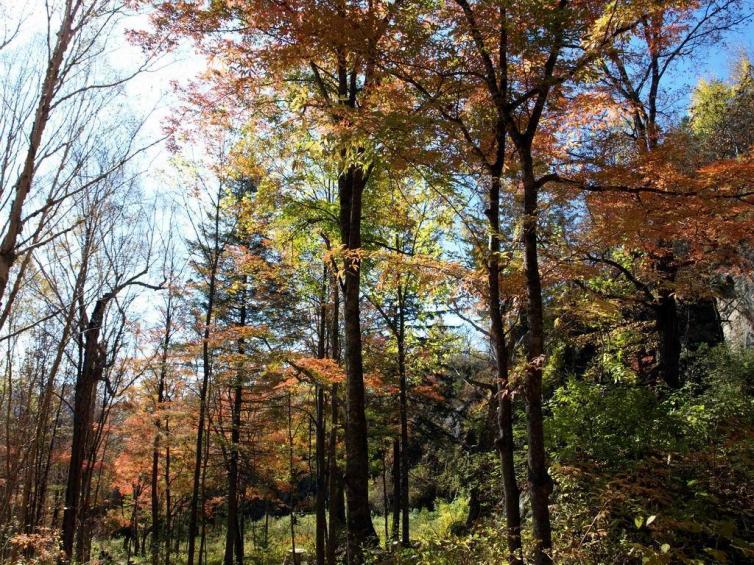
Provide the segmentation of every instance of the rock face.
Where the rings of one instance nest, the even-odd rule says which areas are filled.
[[[721,343],[724,339],[724,331],[720,312],[714,299],[705,299],[679,304],[679,328],[682,338],[683,346],[691,350],[696,350],[700,345],[705,344],[712,346]]]
[[[729,280],[722,298],[718,298],[718,308],[721,317],[725,339],[732,347],[749,348],[754,348],[754,279],[750,276]]]

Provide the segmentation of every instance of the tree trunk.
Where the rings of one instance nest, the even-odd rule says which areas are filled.
[[[544,441],[544,432],[542,406],[542,371],[544,363],[544,327],[542,291],[538,260],[537,211],[538,190],[534,175],[534,166],[529,147],[519,151],[522,163],[524,188],[524,228],[523,233],[525,260],[527,295],[527,313],[528,329],[526,384],[528,457],[528,476],[531,494],[533,532],[535,543],[534,563],[538,565],[552,562],[549,552],[551,547],[551,529],[549,509],[549,497],[553,487],[552,480],[548,473]]]
[[[500,199],[502,166],[493,172],[490,185],[487,214],[490,228],[488,265],[488,307],[490,319],[490,338],[496,361],[497,415],[498,436],[495,442],[501,461],[509,562],[513,564],[521,563],[520,555],[521,547],[521,521],[519,503],[519,492],[516,480],[514,461],[512,401],[508,375],[508,354],[501,308],[500,277]]]
[[[339,279],[334,271],[331,275],[332,309],[331,318],[330,322],[331,326],[330,333],[330,352],[331,358],[337,362],[340,362],[340,345],[339,341],[340,333],[340,323],[339,316],[340,298]]]
[[[211,421],[211,417],[208,417],[206,427],[204,431],[204,449],[202,466],[200,480],[200,501],[201,523],[200,538],[199,561],[199,565],[207,564],[207,531],[206,524],[206,485],[207,471],[209,460],[209,452]]]
[[[169,439],[170,428],[169,427],[169,418],[166,416],[165,425],[165,436],[166,440],[165,453],[165,475],[164,477],[165,485],[164,489],[165,493],[165,514],[164,531],[165,553],[165,565],[170,565],[171,547],[170,543],[172,534],[172,507],[170,481],[170,469],[171,459]]]
[[[240,441],[240,435],[241,415],[243,399],[243,365],[238,366],[233,394],[231,439],[230,458],[228,464],[228,490],[226,539],[224,565],[234,565],[234,554],[236,565],[243,565],[243,533],[240,527],[238,507],[239,507],[238,498],[239,475],[238,468]],[[241,302],[239,316],[239,324],[241,328],[245,327],[247,314],[246,305],[246,290],[249,278],[244,274],[242,281]],[[245,353],[245,342],[244,338],[238,338],[238,352],[241,359]]]
[[[340,540],[340,536],[343,529],[345,518],[343,507],[343,497],[341,477],[337,462],[337,444],[338,422],[338,385],[333,383],[331,391],[331,425],[329,446],[328,499],[328,515],[329,531],[327,553],[327,565],[336,565],[336,555]]]
[[[393,513],[392,538],[394,542],[399,542],[399,532],[401,505],[401,469],[400,440],[397,438],[393,438],[393,469],[392,476],[393,488],[392,507]]]
[[[401,524],[401,542],[404,547],[408,547],[410,543],[409,504],[409,475],[408,452],[408,421],[406,355],[405,348],[405,328],[404,295],[399,291],[398,301],[399,307],[398,331],[397,335],[399,379],[399,405],[401,443],[400,450],[400,487],[399,492],[402,517]]]
[[[388,520],[389,514],[389,509],[387,489],[387,461],[384,447],[381,451],[381,465],[383,504],[384,537],[386,549],[389,545],[389,539],[390,541]]]
[[[315,384],[316,404],[316,430],[315,442],[316,478],[315,513],[316,517],[315,534],[315,552],[317,565],[325,565],[327,532],[326,483],[327,471],[326,467],[325,424],[325,398],[323,385]],[[317,357],[321,359],[325,358],[327,354],[327,339],[328,327],[327,304],[327,289],[329,273],[325,263],[322,272],[322,283],[320,289],[320,304],[318,326],[318,336]]]
[[[107,306],[114,294],[108,293],[97,300],[85,332],[84,357],[82,367],[77,379],[74,395],[74,409],[72,445],[66,489],[63,523],[63,552],[60,559],[61,563],[69,563],[72,557],[75,534],[77,524],[85,457],[89,439],[97,381],[103,367],[104,354],[99,343],[99,336]]]
[[[295,527],[295,515],[293,499],[295,491],[294,458],[293,445],[292,410],[290,391],[287,396],[287,417],[288,431],[289,471],[290,497],[290,502],[289,506],[290,512],[290,529],[291,553],[294,565],[298,565],[296,562],[296,550]]]
[[[219,192],[214,215],[214,230],[213,253],[211,259],[208,286],[207,304],[205,314],[202,350],[203,376],[200,390],[199,409],[192,491],[189,515],[188,542],[188,550],[187,561],[188,565],[194,565],[196,535],[197,535],[199,500],[202,464],[202,454],[206,413],[207,394],[211,373],[211,355],[209,341],[214,310],[216,282],[220,251],[219,230],[221,192]]]
[[[677,302],[674,295],[666,292],[661,295],[659,302],[655,307],[656,325],[660,340],[659,367],[660,375],[669,387],[676,389],[681,386],[680,371],[681,335],[679,326]]]
[[[18,238],[23,229],[23,205],[31,189],[37,164],[37,154],[42,143],[43,134],[49,120],[54,96],[57,89],[65,54],[74,36],[74,19],[81,5],[80,0],[66,0],[62,19],[55,44],[49,59],[29,138],[29,142],[22,170],[13,188],[14,198],[11,204],[6,225],[6,231],[0,243],[0,305],[10,276],[10,271],[16,259],[16,246]]]
[[[240,441],[240,419],[242,403],[242,394],[243,388],[241,384],[237,384],[234,388],[231,440],[231,450],[228,471],[228,490],[226,540],[224,559],[224,565],[243,565],[243,540],[239,525],[238,504],[238,483],[239,479],[238,468],[238,452]]]
[[[134,551],[133,550],[134,555],[138,555],[139,551],[139,543],[138,520],[138,500],[139,496],[136,492],[136,486],[134,489],[134,503],[131,520],[131,526],[132,530]],[[128,561],[130,562],[130,551]]]
[[[316,542],[315,549],[317,565],[325,565],[325,549],[326,531],[326,487],[325,480],[326,476],[325,461],[325,402],[324,391],[321,385],[317,385],[316,394],[317,394],[316,425],[316,478],[317,486],[315,506],[316,508]]]
[[[349,565],[363,562],[363,546],[375,545],[377,538],[371,519],[368,497],[369,466],[367,432],[360,318],[360,259],[357,255],[361,247],[361,222],[362,196],[366,181],[363,169],[352,164],[346,172],[341,174],[338,180],[339,189],[341,237],[345,248],[345,276],[344,303],[346,382],[346,423],[345,427],[346,465],[347,531],[348,561]]]
[[[170,343],[172,324],[172,294],[169,289],[165,317],[165,327],[160,364],[160,371],[158,379],[157,416],[155,420],[155,437],[153,443],[151,478],[151,518],[152,522],[151,545],[151,559],[153,565],[159,565],[159,552],[161,527],[159,495],[159,475],[160,437],[162,430],[160,411],[165,400],[165,382],[167,374],[167,359]]]
[[[60,399],[56,413],[47,452],[45,463],[39,481],[39,485],[37,489],[35,517],[33,523],[33,529],[43,522],[45,517],[48,482],[49,473],[52,465],[52,459],[59,426],[61,412],[65,395],[65,383],[60,391]],[[50,527],[56,528],[55,520],[52,520]]]

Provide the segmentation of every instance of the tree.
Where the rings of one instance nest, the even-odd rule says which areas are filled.
[[[188,564],[194,564],[196,538],[198,531],[198,520],[201,500],[202,518],[204,514],[204,501],[201,495],[202,487],[202,463],[205,446],[205,433],[209,387],[212,379],[213,357],[212,345],[210,340],[215,313],[215,303],[217,295],[217,281],[221,257],[227,243],[224,233],[221,229],[221,208],[223,196],[226,188],[222,177],[217,184],[216,194],[210,196],[208,217],[200,226],[195,226],[198,254],[193,264],[202,281],[201,291],[204,295],[203,312],[203,321],[200,327],[202,359],[202,376],[199,392],[199,401],[192,491],[189,516],[188,539]],[[201,177],[196,177],[200,184],[204,182]]]
[[[663,139],[663,129],[673,129],[662,123],[661,105],[673,95],[665,87],[673,68],[679,61],[691,57],[704,46],[716,41],[725,33],[749,19],[749,14],[739,11],[739,3],[732,0],[710,0],[694,6],[680,4],[650,8],[638,21],[631,33],[622,38],[600,63],[600,78],[605,92],[614,99],[625,119],[625,127],[618,129],[620,134],[628,137],[633,147],[628,150],[641,154],[657,150]],[[676,243],[671,240],[660,240],[656,254],[652,254],[659,284],[647,284],[641,292],[650,290],[652,295],[647,304],[654,316],[659,339],[659,373],[670,387],[677,388],[681,385],[680,376],[681,334],[679,326],[679,304],[673,288],[682,259],[676,261],[673,248]]]
[[[46,52],[33,45],[15,46],[23,18],[19,20],[18,27],[7,35],[2,44],[11,59],[4,61],[7,71],[3,79],[3,95],[8,111],[3,113],[2,121],[4,134],[2,141],[3,162],[0,170],[3,180],[0,191],[10,203],[6,208],[8,221],[0,238],[0,300],[7,311],[18,288],[6,295],[12,270],[19,258],[26,257],[37,248],[53,240],[67,230],[59,225],[60,216],[78,195],[119,170],[150,145],[137,147],[133,131],[111,155],[112,161],[98,163],[105,167],[89,178],[80,174],[98,156],[100,139],[96,117],[113,108],[119,96],[118,88],[150,66],[152,58],[148,57],[122,76],[94,77],[93,60],[104,51],[104,39],[114,34],[118,23],[125,13],[123,5],[109,0],[66,0],[45,11],[48,32]],[[24,270],[29,262],[21,261],[19,269]],[[29,51],[35,56],[29,58],[20,54]],[[30,228],[30,235],[23,237],[24,228]]]
[[[382,3],[337,4],[302,2],[283,6],[263,1],[243,4],[215,4],[208,9],[193,5],[162,3],[153,21],[159,30],[190,35],[211,51],[216,42],[236,41],[237,49],[221,51],[236,61],[226,68],[244,69],[240,74],[225,74],[220,81],[223,91],[247,94],[248,74],[265,75],[280,84],[294,77],[303,77],[304,89],[297,92],[323,132],[332,135],[330,160],[337,164],[340,236],[344,260],[343,316],[345,328],[345,360],[348,376],[346,388],[346,464],[350,560],[361,562],[361,545],[372,544],[376,538],[368,507],[368,454],[360,322],[360,267],[362,196],[375,166],[373,150],[376,144],[365,135],[368,122],[360,123],[375,108],[381,84],[375,58],[398,4]],[[230,25],[245,31],[234,39],[219,32]],[[252,86],[264,92],[263,80]],[[202,34],[193,34],[192,29],[200,29]],[[301,117],[289,114],[295,121]]]
[[[109,306],[122,294],[135,286],[158,290],[162,285],[143,281],[154,261],[152,254],[152,240],[143,240],[138,221],[130,225],[126,222],[127,229],[123,232],[109,231],[110,237],[101,238],[101,252],[105,261],[106,271],[101,274],[105,279],[89,314],[84,313],[81,320],[81,338],[82,360],[74,388],[73,419],[73,430],[70,462],[65,492],[65,506],[62,528],[62,553],[61,562],[70,562],[73,556],[74,541],[77,523],[82,518],[79,514],[82,491],[83,473],[92,471],[84,465],[92,444],[91,426],[93,422],[97,385],[102,380],[110,389],[109,394],[115,395],[113,384],[108,381],[104,373],[108,365],[112,363],[101,337]],[[110,229],[107,224],[134,211],[105,200],[94,200],[87,212],[92,221],[99,222],[96,226],[97,231]],[[136,210],[135,214],[141,214],[143,210]]]
[[[178,298],[178,275],[175,263],[175,252],[171,250],[170,255],[170,262],[166,283],[167,289],[163,313],[163,321],[164,333],[160,344],[159,361],[157,368],[157,391],[154,420],[155,427],[153,445],[150,483],[151,511],[151,538],[150,543],[151,557],[153,565],[159,565],[160,557],[160,542],[162,538],[166,546],[166,550],[169,555],[169,519],[170,515],[169,490],[167,484],[165,489],[166,503],[165,521],[161,516],[161,508],[159,487],[160,479],[160,460],[163,425],[167,429],[168,423],[163,414],[167,396],[169,361],[171,342],[175,333],[174,321],[176,305]]]
[[[411,365],[410,359],[423,348],[416,345],[416,334],[429,331],[437,314],[431,308],[441,309],[436,303],[442,300],[445,288],[446,268],[442,261],[442,244],[443,232],[449,229],[450,219],[443,201],[421,178],[408,178],[404,180],[387,179],[390,185],[394,185],[387,196],[389,215],[380,219],[369,231],[369,238],[376,249],[367,256],[372,266],[368,273],[366,291],[368,300],[375,308],[395,345],[395,361],[398,384],[399,440],[394,451],[394,464],[397,481],[394,485],[394,503],[400,510],[393,522],[394,533],[401,526],[400,542],[406,547],[410,546],[409,503],[409,384]]]
[[[428,30],[421,18],[409,23],[408,28],[417,39],[408,53],[418,59],[398,60],[392,72],[417,90],[424,103],[456,138],[474,161],[474,171],[485,176],[489,187],[487,213],[491,235],[487,261],[491,331],[498,367],[500,446],[508,511],[508,539],[511,561],[516,561],[520,524],[512,452],[509,396],[507,389],[506,347],[500,307],[499,276],[500,232],[499,208],[506,154],[506,140],[511,139],[517,162],[516,178],[523,191],[522,236],[527,294],[528,360],[526,384],[529,476],[535,537],[538,541],[535,562],[545,562],[551,542],[548,501],[552,486],[545,459],[542,408],[541,371],[544,360],[544,317],[538,246],[539,192],[549,179],[539,173],[542,161],[547,162],[546,131],[548,114],[564,88],[608,48],[614,39],[634,24],[631,14],[615,17],[616,7],[598,3],[587,10],[564,1],[546,12],[532,3],[508,8],[494,3],[459,1],[438,11],[440,17],[429,19],[435,27]],[[477,113],[469,112],[482,98]]]
[[[696,85],[692,97],[687,123],[695,139],[699,141],[702,151],[709,160],[716,160],[730,158],[743,158],[754,144],[752,135],[751,112],[754,102],[754,71],[748,57],[743,56],[737,61],[732,84],[727,84],[719,80],[707,81],[703,79]]]

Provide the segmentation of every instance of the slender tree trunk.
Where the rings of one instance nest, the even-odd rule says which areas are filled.
[[[150,545],[152,565],[159,565],[159,551],[160,525],[158,485],[159,459],[159,440],[160,426],[156,423],[156,428],[155,437],[153,441],[153,451],[151,475],[151,536]],[[158,400],[158,404],[162,401]]]
[[[0,242],[0,305],[9,280],[11,268],[16,260],[16,243],[23,229],[23,206],[32,186],[37,164],[37,154],[41,145],[44,131],[49,121],[53,100],[58,84],[66,52],[74,36],[74,21],[81,5],[81,0],[65,0],[63,15],[55,44],[49,59],[39,98],[35,112],[26,153],[22,170],[13,188],[14,198],[11,204],[6,225],[6,231]]]
[[[239,525],[238,506],[238,484],[239,480],[238,467],[238,450],[240,442],[240,419],[242,403],[242,394],[243,388],[241,384],[237,384],[234,388],[231,440],[231,449],[228,473],[228,500],[225,553],[224,560],[225,565],[243,565],[243,545],[242,532]]]
[[[528,475],[531,493],[533,531],[535,542],[535,552],[534,563],[538,565],[552,562],[549,554],[551,547],[551,529],[549,509],[549,496],[554,486],[548,472],[544,441],[544,431],[542,405],[542,371],[544,363],[544,321],[541,282],[538,264],[538,246],[537,223],[538,190],[534,175],[534,165],[529,148],[518,148],[521,156],[524,188],[524,225],[523,234],[526,272],[528,333],[526,383],[528,456]]]
[[[208,417],[204,434],[203,459],[200,480],[200,502],[201,524],[200,537],[199,560],[199,565],[207,564],[207,551],[206,536],[207,532],[206,525],[206,485],[207,469],[209,461],[209,450],[211,423],[211,418]]]
[[[327,529],[326,516],[326,490],[325,403],[324,387],[318,383],[315,387],[316,401],[316,429],[315,446],[316,468],[316,487],[315,510],[316,517],[315,538],[315,551],[317,565],[325,565]],[[327,290],[328,272],[327,265],[323,265],[319,318],[317,358],[324,359],[327,353]]]
[[[339,280],[337,274],[333,272],[331,276],[332,307],[330,337],[330,352],[331,358],[337,362],[340,362],[340,322],[339,318],[340,302],[340,289]]]
[[[399,307],[397,340],[398,348],[399,384],[399,406],[401,443],[400,450],[400,481],[399,498],[402,516],[401,525],[401,542],[404,547],[410,546],[409,481],[408,446],[408,405],[407,401],[408,391],[406,364],[405,339],[405,328],[404,295],[399,291],[398,301]]]
[[[169,440],[170,436],[169,417],[165,418],[165,436],[166,440],[165,453],[165,473],[164,477],[165,507],[164,537],[165,547],[165,565],[170,565],[172,526],[172,510],[170,474],[171,457]]]
[[[337,460],[338,402],[338,385],[333,383],[331,391],[331,423],[329,447],[328,498],[328,513],[329,531],[327,553],[327,565],[336,565],[336,554],[344,524],[343,502],[340,471],[338,467]]]
[[[336,555],[345,521],[342,498],[342,480],[337,460],[338,412],[338,384],[333,384],[331,388],[331,425],[328,449],[327,498],[328,526],[327,553],[326,557],[328,565],[336,565]],[[338,276],[333,269],[331,277],[332,309],[330,323],[330,353],[332,360],[340,361],[340,347],[339,343],[340,327],[339,319],[340,299],[340,288]]]
[[[353,165],[338,178],[339,189],[341,234],[346,253],[344,301],[346,384],[346,423],[345,427],[346,459],[346,480],[348,548],[348,565],[358,564],[363,561],[363,546],[375,545],[377,538],[371,519],[368,497],[369,466],[363,371],[362,346],[360,320],[360,275],[361,223],[362,196],[366,181],[363,168]]]
[[[210,262],[207,302],[204,325],[202,351],[203,376],[200,390],[198,419],[192,491],[189,514],[187,565],[194,565],[196,536],[198,531],[198,517],[200,488],[202,464],[202,454],[206,413],[207,393],[211,375],[211,354],[209,342],[214,311],[217,272],[219,264],[220,246],[220,236],[219,229],[221,192],[218,192],[214,215],[213,253]]]
[[[139,487],[134,487],[134,503],[132,512],[131,523],[132,533],[133,537],[134,555],[138,555],[139,551],[138,517],[139,501],[139,496],[137,493],[137,488]],[[127,562],[130,563],[130,557],[131,553],[129,544],[129,549],[128,553]]]
[[[508,550],[508,561],[513,564],[521,563],[520,555],[521,547],[521,521],[519,503],[519,492],[516,480],[514,461],[512,399],[509,387],[508,366],[508,355],[501,306],[500,279],[500,199],[502,166],[493,171],[490,186],[487,212],[490,230],[488,264],[488,307],[490,319],[490,338],[496,361],[497,415],[498,436],[495,443],[501,460]]]
[[[389,532],[388,515],[389,517],[389,508],[387,490],[387,469],[385,449],[381,449],[381,467],[383,498],[383,509],[384,531],[385,547],[388,548],[390,539]]]
[[[151,544],[150,543],[152,565],[159,565],[159,553],[161,529],[159,492],[159,474],[160,438],[162,431],[162,416],[161,412],[165,399],[165,383],[167,375],[167,362],[172,326],[172,294],[169,289],[165,315],[165,332],[163,340],[158,381],[158,392],[156,409],[157,413],[155,420],[155,435],[153,443],[151,478]]]
[[[225,565],[234,565],[234,554],[236,565],[243,565],[243,534],[239,524],[238,507],[239,507],[238,498],[239,475],[238,468],[240,441],[240,435],[241,415],[243,399],[244,369],[241,361],[237,371],[233,395],[231,442],[230,457],[228,465],[228,489],[227,512],[226,541],[224,560]],[[248,278],[245,274],[242,278],[243,288],[241,294],[241,303],[239,317],[239,324],[241,328],[245,327],[247,314],[246,305],[246,289],[248,282]],[[238,341],[238,352],[241,359],[245,353],[245,340],[241,337]]]
[[[401,471],[400,440],[397,438],[393,438],[393,470],[392,475],[393,489],[392,508],[393,512],[392,535],[393,542],[399,542],[399,536],[400,517],[401,507]]]
[[[290,391],[287,396],[287,414],[289,449],[289,468],[290,498],[290,530],[291,548],[292,564],[298,565],[296,550],[295,527],[295,510],[293,500],[295,489],[294,461],[293,444],[292,413],[291,394]]]
[[[63,401],[66,387],[64,383],[60,393],[60,400],[58,404],[50,439],[48,446],[44,468],[39,481],[39,485],[37,489],[36,506],[35,515],[32,529],[43,523],[45,516],[47,492],[48,486],[49,472],[52,465],[52,458],[56,441]],[[54,520],[50,527],[55,527]]]
[[[315,543],[317,565],[324,565],[326,549],[325,544],[327,531],[326,514],[326,493],[325,428],[325,401],[324,390],[321,385],[318,385],[316,391],[317,396],[316,425],[316,476],[317,486],[315,508],[316,506],[316,545]]]
[[[13,457],[10,456],[14,451],[13,449],[11,432],[13,428],[12,410],[14,394],[13,373],[11,359],[11,352],[9,348],[7,355],[6,374],[7,381],[4,392],[7,396],[5,409],[5,451],[6,455],[5,460],[5,478],[3,488],[2,523],[5,524],[10,520],[12,512],[11,508],[16,476],[12,464]]]

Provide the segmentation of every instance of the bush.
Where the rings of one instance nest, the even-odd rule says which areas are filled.
[[[673,417],[665,411],[653,392],[643,386],[624,384],[603,385],[570,379],[566,385],[556,390],[549,404],[551,415],[547,423],[548,440],[551,452],[557,460],[564,461],[585,458],[611,466],[620,466],[629,461],[635,461],[654,451],[667,448],[673,441],[675,422]]]
[[[572,380],[555,392],[550,404],[552,414],[547,423],[556,489],[553,498],[553,523],[556,534],[556,561],[566,563],[741,563],[754,561],[754,536],[749,525],[754,516],[754,354],[721,348],[701,349],[685,359],[685,385],[677,391],[613,384],[608,386]]]

